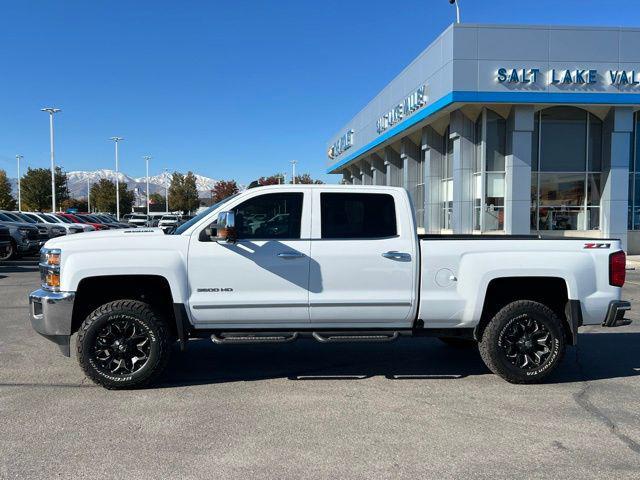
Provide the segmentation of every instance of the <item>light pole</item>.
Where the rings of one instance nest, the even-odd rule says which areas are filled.
[[[449,0],[449,3],[456,6],[456,23],[460,24],[460,13],[459,4],[458,0]]]
[[[165,189],[165,210],[168,214],[169,213],[168,204],[168,193],[169,183],[167,183]],[[166,176],[167,172],[167,168],[164,168],[165,175],[165,179],[167,178]]]
[[[57,108],[51,107],[46,107],[41,109],[41,111],[49,113],[50,117],[50,146],[51,178],[52,200],[52,212],[56,212],[55,178],[55,173],[54,150],[54,123],[53,118],[55,113],[57,113],[62,110]]]
[[[120,216],[119,193],[119,166],[118,168],[119,160],[118,143],[125,138],[122,137],[115,136],[110,138],[110,140],[114,141],[115,145],[115,161],[116,183],[116,216],[118,221],[120,220]]]
[[[150,211],[149,187],[149,162],[152,157],[147,155],[143,157],[146,163],[146,190],[147,216],[149,215]]]
[[[293,160],[290,162],[292,165],[292,183],[295,184],[296,182],[296,175],[295,170],[297,162],[298,164],[297,160]]]
[[[20,166],[20,162],[23,157],[25,156],[17,154],[19,155],[16,155],[17,163],[17,181],[18,203],[18,210],[21,211],[21,181]]]
[[[90,206],[90,180],[91,179],[87,178],[87,209],[88,213],[91,213]]]

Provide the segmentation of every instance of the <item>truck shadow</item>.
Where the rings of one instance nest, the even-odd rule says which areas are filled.
[[[162,380],[156,387],[169,388],[182,386],[277,379],[288,379],[294,381],[333,380],[358,380],[382,376],[390,380],[407,380],[460,379],[465,377],[491,374],[484,365],[476,348],[460,349],[446,346],[435,338],[402,339],[390,344],[321,344],[309,339],[302,339],[292,344],[280,345],[234,345],[212,346],[208,340],[190,341],[187,352],[181,354],[177,352]],[[640,375],[640,333],[580,333],[578,350],[570,346],[560,368],[548,379],[546,383],[569,383]]]

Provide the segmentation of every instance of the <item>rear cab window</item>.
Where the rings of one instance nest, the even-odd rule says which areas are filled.
[[[320,196],[321,220],[321,239],[366,239],[387,238],[396,236],[398,232],[394,197],[386,193],[342,193],[322,192]]]

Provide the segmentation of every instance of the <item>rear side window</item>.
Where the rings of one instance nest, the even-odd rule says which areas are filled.
[[[261,195],[245,201],[234,209],[237,234],[239,239],[300,239],[301,219],[303,200],[303,193],[275,193]]]
[[[321,238],[326,239],[382,238],[397,235],[395,208],[393,196],[388,194],[350,193],[321,193]]]

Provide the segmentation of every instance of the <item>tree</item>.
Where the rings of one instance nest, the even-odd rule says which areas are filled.
[[[259,186],[261,186],[283,184],[285,183],[285,176],[282,174],[277,173],[268,177],[260,177],[257,181]]]
[[[324,182],[320,180],[313,180],[310,175],[311,174],[305,173],[301,175],[297,175],[295,178],[296,179],[295,183],[298,184],[323,184]]]
[[[12,191],[11,182],[8,180],[6,172],[4,170],[0,170],[0,209],[9,210],[14,210],[16,207],[16,201],[12,195]]]
[[[49,169],[41,168],[29,168],[21,181],[21,194],[23,203],[28,209],[40,211],[50,211],[52,202],[51,195],[51,174]],[[56,167],[54,176],[55,180],[56,204],[60,205],[69,198],[69,193],[67,185],[67,178],[60,168]]]
[[[150,212],[156,212],[165,211],[166,200],[165,199],[166,197],[157,192],[149,194],[149,208]]]
[[[169,210],[186,212],[195,211],[199,205],[198,194],[195,175],[189,171],[186,176],[178,172],[174,172],[172,176],[169,188]]]
[[[233,180],[228,181],[220,180],[215,183],[212,192],[212,202],[216,203],[238,192],[239,190],[237,183]]]
[[[93,207],[98,211],[112,213],[116,213],[116,187],[113,181],[103,178],[91,186],[91,198]],[[120,212],[131,212],[134,201],[134,195],[133,191],[129,190],[125,182],[119,182]]]
[[[60,210],[65,211],[70,209],[74,209],[80,212],[88,211],[88,206],[87,201],[83,199],[70,198],[65,200],[60,203]]]

